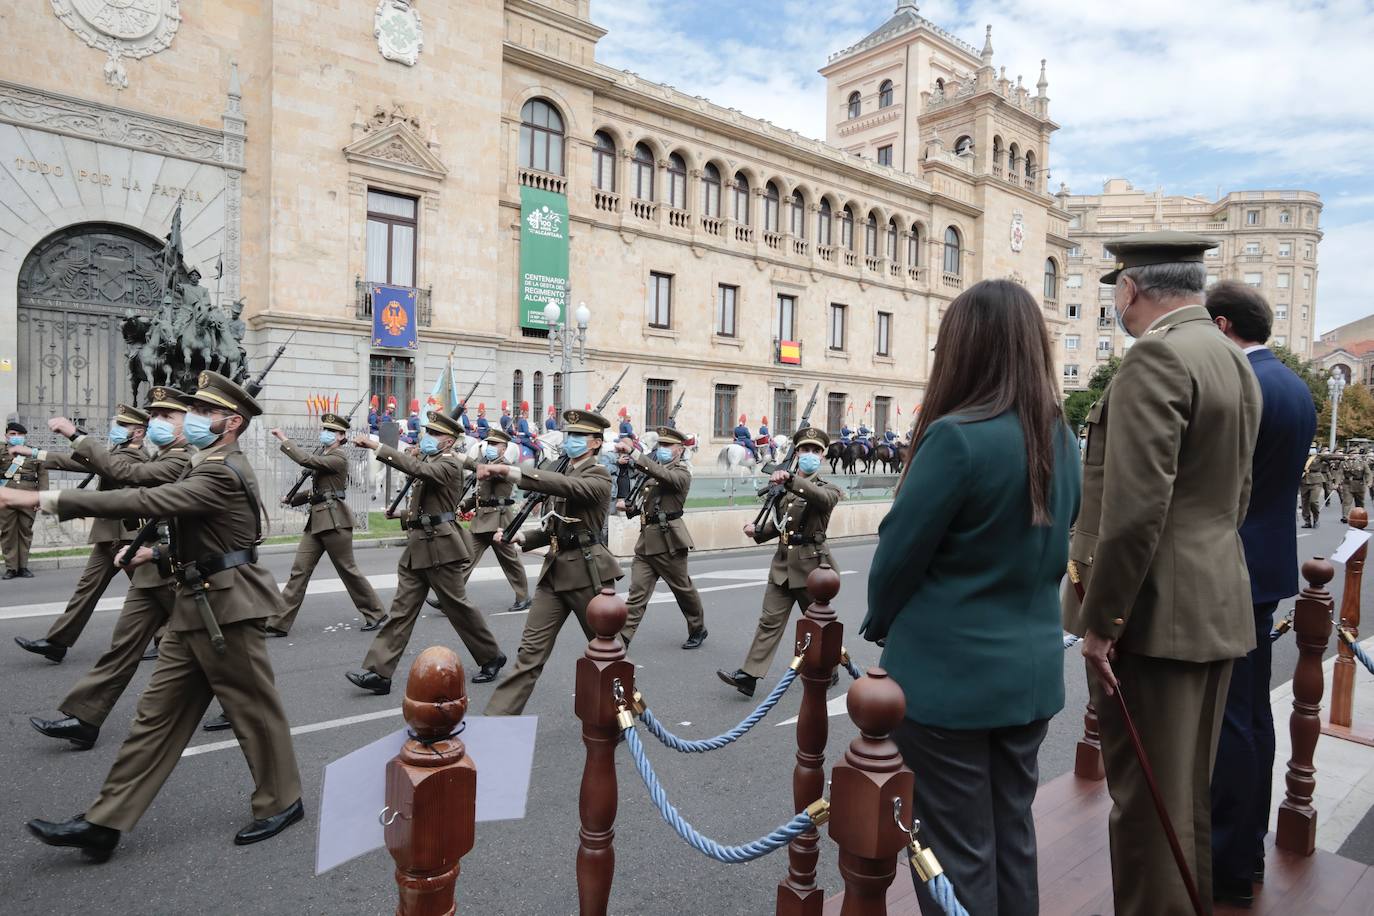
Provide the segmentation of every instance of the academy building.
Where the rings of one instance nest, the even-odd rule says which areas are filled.
[[[24,53],[0,61],[0,406],[32,422],[59,412],[101,425],[126,388],[119,323],[126,312],[150,313],[161,293],[158,250],[180,199],[188,257],[213,300],[242,300],[254,363],[296,333],[264,396],[269,421],[302,415],[307,394],[338,393],[345,405],[363,391],[423,401],[452,351],[463,388],[488,371],[477,395],[494,418],[502,400],[545,408],[589,402],[628,364],[619,397],[640,426],[661,422],[679,393],[686,396],[679,424],[709,443],[726,441],[739,413],[788,429],[813,385],[821,387],[815,421],[835,430],[845,419],[904,425],[920,397],[942,311],[959,291],[981,278],[1014,277],[1044,300],[1053,333],[1062,334],[1070,213],[1047,189],[1053,132],[1044,62],[1017,61],[1039,77],[1031,87],[995,60],[990,27],[978,48],[936,26],[905,1],[867,37],[825,60],[827,139],[817,141],[601,63],[588,0],[467,0],[450,4],[282,2],[120,4],[58,0],[15,5],[3,18]],[[379,288],[401,292],[419,326],[415,348],[378,346],[372,303]],[[551,345],[542,307],[553,297],[564,315],[586,302],[585,364]]]

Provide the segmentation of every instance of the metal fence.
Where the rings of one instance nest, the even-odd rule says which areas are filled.
[[[767,475],[760,474],[754,477],[695,473],[686,509],[759,505],[759,490],[767,486]],[[827,474],[823,478],[840,487],[848,500],[875,500],[892,498],[899,475]]]

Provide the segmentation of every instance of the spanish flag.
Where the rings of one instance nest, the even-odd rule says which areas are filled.
[[[779,341],[779,362],[783,364],[800,364],[801,360],[801,347],[799,342],[791,341]]]

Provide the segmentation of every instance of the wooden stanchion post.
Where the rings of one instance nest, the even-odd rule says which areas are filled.
[[[1293,753],[1287,765],[1286,797],[1277,810],[1276,847],[1303,855],[1310,855],[1314,852],[1317,814],[1311,803],[1315,785],[1314,751],[1321,729],[1320,712],[1324,683],[1322,658],[1331,636],[1333,604],[1332,596],[1324,587],[1334,575],[1334,566],[1324,559],[1316,558],[1303,563],[1302,574],[1307,583],[1296,602],[1294,628],[1299,656],[1292,685],[1294,700],[1289,726]]]
[[[1098,718],[1094,705],[1089,701],[1085,707],[1084,722],[1084,733],[1076,747],[1074,772],[1077,777],[1095,780],[1105,779],[1105,769],[1102,756]]]
[[[1355,680],[1355,660],[1349,646],[1338,639],[1338,654],[1334,665],[1329,724],[1340,728],[1331,728],[1328,733],[1351,738],[1347,730],[1353,726],[1353,695]],[[1362,583],[1363,566],[1366,559],[1367,545],[1361,545],[1346,563],[1340,617],[1341,625],[1350,630],[1358,637],[1361,612],[1360,592]],[[1368,521],[1366,510],[1354,507],[1349,514],[1349,527],[1361,530],[1366,528]]]
[[[914,779],[912,771],[905,766],[889,733],[901,722],[905,712],[904,691],[880,668],[872,668],[848,690],[847,707],[851,718],[860,731],[832,772],[830,836],[839,845],[839,869],[846,885],[840,916],[883,916],[886,912],[886,892],[895,877],[898,854],[908,845],[909,837],[894,819],[894,798],[901,798],[901,809],[908,823],[912,816]]]
[[[828,738],[828,715],[826,694],[841,657],[843,638],[843,626],[830,604],[840,589],[840,577],[830,566],[824,565],[813,570],[807,577],[807,589],[813,601],[796,627],[797,646],[804,646],[799,676],[803,683],[803,692],[797,725],[797,748],[793,779],[794,808],[798,813],[825,794],[825,749]],[[776,904],[777,916],[820,916],[824,902],[823,890],[816,884],[816,868],[819,856],[819,832],[813,828],[801,834],[788,845],[789,874],[778,886]]]
[[[617,679],[627,702],[634,694],[634,666],[625,660],[625,648],[617,637],[627,618],[626,604],[608,587],[589,603],[586,613],[588,625],[596,634],[577,663],[575,685],[575,713],[582,722],[582,734],[586,755],[579,797],[580,828],[576,867],[580,916],[606,916],[615,867],[614,826],[618,804],[615,751],[621,739],[617,716],[619,710],[615,687]]]
[[[422,651],[410,669],[402,712],[412,734],[386,768],[386,808],[383,813],[385,843],[396,864],[395,879],[400,893],[396,916],[452,916],[456,913],[455,890],[461,859],[474,846],[477,770],[456,733],[468,706],[462,663],[449,648],[436,646]]]

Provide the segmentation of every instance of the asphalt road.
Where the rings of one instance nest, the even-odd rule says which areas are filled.
[[[12,646],[12,636],[41,636],[53,617],[12,618],[22,607],[66,600],[78,572],[62,569],[0,584],[0,651],[9,653],[0,673],[5,741],[0,746],[0,811],[0,896],[5,914],[186,913],[334,914],[394,912],[392,861],[381,849],[317,877],[313,871],[321,777],[325,764],[400,727],[392,716],[296,736],[308,819],[273,840],[250,847],[233,847],[232,834],[249,820],[250,775],[236,748],[184,758],[149,811],[105,866],[86,865],[76,852],[43,847],[22,826],[27,817],[66,818],[83,810],[94,798],[122,739],[151,666],[146,662],[91,751],[80,752],[31,730],[27,718],[56,714],[54,705],[106,646],[117,614],[99,611],[65,662],[57,666]],[[476,849],[464,859],[459,884],[459,912],[503,914],[576,913],[577,798],[582,756],[578,722],[572,713],[573,665],[585,647],[576,624],[567,626],[526,712],[541,717],[525,819],[478,824]],[[672,601],[652,604],[633,649],[640,684],[658,717],[684,737],[705,737],[728,729],[754,705],[715,679],[714,670],[739,666],[757,618],[767,551],[696,557],[692,568],[706,603],[711,637],[699,651],[680,651],[684,625]],[[610,911],[616,914],[771,914],[776,884],[786,873],[785,853],[735,867],[709,862],[678,840],[657,815],[625,752],[619,764],[620,798],[616,838],[617,872]],[[779,723],[796,714],[800,691],[791,691],[757,730],[734,746],[705,755],[679,755],[651,741],[646,746],[672,801],[697,828],[723,842],[738,843],[760,836],[789,817],[795,729]],[[404,672],[416,652],[432,643],[461,647],[445,619],[428,614],[419,621],[391,697],[364,695],[344,680],[344,672],[359,665],[370,639],[342,592],[308,597],[291,638],[269,642],[277,682],[293,727],[400,707]],[[1040,758],[1042,783],[1071,769],[1085,695],[1081,658],[1072,650],[1065,655],[1066,709],[1052,721]],[[835,548],[836,563],[846,574],[835,608],[852,634],[863,616],[865,575],[874,545],[860,541]],[[512,597],[503,580],[474,583],[470,594],[488,613],[496,639],[513,657],[524,615],[500,615]],[[1329,552],[1345,531],[1334,519],[1298,542],[1301,556]],[[397,549],[358,551],[359,562],[367,575],[393,574]],[[856,732],[843,714],[833,717],[827,760],[833,762]],[[1275,646],[1275,684],[1290,679],[1296,655],[1291,635]],[[825,844],[819,877],[828,894],[840,890],[833,845]],[[877,663],[878,649],[853,637],[846,640],[860,666]],[[1373,850],[1374,825],[1363,824],[1348,846]],[[473,711],[482,710],[492,685],[469,685]],[[277,554],[266,563],[283,583],[292,558]],[[783,671],[790,653],[780,650],[765,688]],[[198,735],[193,746],[223,740],[219,733]],[[333,579],[333,569],[323,563],[316,580]],[[474,753],[479,770],[496,764]]]

